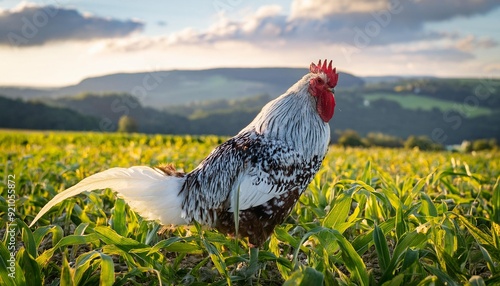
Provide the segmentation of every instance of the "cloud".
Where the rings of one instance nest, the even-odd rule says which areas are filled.
[[[284,36],[286,31],[283,28],[286,22],[286,15],[281,15],[282,8],[277,5],[269,5],[259,8],[255,13],[240,21],[233,21],[222,15],[217,21],[203,32],[198,31],[192,28],[186,28],[168,35],[154,36],[142,36],[142,35],[109,41],[99,44],[101,50],[119,51],[126,52],[139,51],[149,48],[157,48],[164,49],[172,46],[193,45],[208,45],[226,41],[228,42],[259,43],[263,45],[265,41],[270,42],[278,42]]]
[[[265,47],[289,44],[299,47],[307,45],[330,44],[345,44],[361,48],[413,42],[425,40],[434,41],[459,38],[461,36],[426,29],[424,24],[449,20],[455,17],[467,17],[486,13],[500,6],[500,2],[496,0],[445,0],[441,1],[429,0],[341,0],[337,1],[323,0],[294,0],[291,5],[289,15],[285,14],[279,5],[272,5],[264,6],[255,12],[242,19],[231,19],[223,15],[218,18],[218,22],[203,31],[187,29],[169,35],[140,40],[145,42],[139,45],[131,41],[132,46],[165,46],[189,44],[203,45],[224,41],[238,41],[250,43],[257,46]],[[486,39],[484,43],[471,45],[472,48],[487,46],[487,41],[492,41]],[[126,44],[119,46],[127,50],[135,50]]]
[[[458,50],[466,52],[470,52],[477,49],[492,48],[498,46],[498,43],[492,39],[488,38],[477,38],[477,37],[473,35],[469,35],[459,40],[455,43],[455,46]]]
[[[491,75],[491,74],[495,74],[500,75],[500,63],[489,63],[485,65],[485,68],[484,68],[487,73]]]
[[[146,50],[168,51],[180,47],[186,48],[195,47],[208,51],[220,51],[229,46],[234,47],[238,46],[251,47],[262,53],[284,53],[288,51],[311,55],[330,53],[343,55],[347,65],[356,64],[360,61],[372,58],[391,58],[394,62],[403,63],[410,61],[421,62],[427,59],[435,63],[462,62],[476,58],[477,50],[498,47],[497,41],[486,37],[481,38],[459,32],[438,31],[429,29],[428,23],[451,20],[455,17],[468,17],[486,13],[500,6],[500,2],[485,0],[444,0],[438,3],[428,0],[341,0],[337,1],[319,0],[295,0],[291,5],[288,15],[280,5],[271,5],[263,6],[253,13],[248,13],[246,17],[234,18],[224,14],[220,15],[215,23],[203,30],[188,28],[167,35],[153,36],[139,35],[113,40],[103,40],[95,50],[96,53],[117,52],[138,52]],[[230,53],[237,53],[229,49]]]
[[[499,6],[500,4],[497,0],[443,0],[439,1],[427,0],[341,0],[334,1],[323,0],[295,0],[291,7],[291,17],[295,19],[300,18],[316,18],[323,19],[340,15],[345,16],[345,15],[354,16],[353,21],[358,21],[362,19],[368,20],[374,12],[393,10],[402,16],[397,21],[402,24],[406,23],[407,26],[417,26],[426,22],[447,20],[459,16],[470,16],[487,13]]]
[[[410,58],[414,61],[422,61],[445,62],[459,62],[472,59],[474,58],[473,54],[452,48],[438,48],[434,49],[425,49],[413,51],[407,51],[399,55]]]
[[[78,41],[107,38],[116,38],[126,36],[134,32],[142,30],[144,26],[144,23],[134,20],[119,20],[100,17],[88,14],[84,14],[75,9],[52,6],[51,5],[43,6],[28,4],[23,4],[13,9],[0,11],[0,45],[24,46],[34,46],[46,44],[47,42],[78,40]]]

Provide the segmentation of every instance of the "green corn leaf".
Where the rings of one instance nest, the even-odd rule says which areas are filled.
[[[114,230],[119,234],[123,236],[127,236],[126,215],[126,204],[124,200],[120,198],[116,199],[114,207],[112,211],[112,215],[110,220],[110,224],[113,230]]]
[[[437,283],[439,282],[439,281],[437,276],[431,275],[429,275],[417,284],[417,286],[430,286],[441,285]]]
[[[394,250],[392,259],[400,257],[403,252],[404,251],[410,247],[421,248],[423,244],[427,241],[427,235],[424,233],[416,231],[414,231],[403,235],[402,239],[398,242]]]
[[[361,175],[361,180],[365,182],[367,184],[371,184],[372,180],[372,165],[371,160],[367,160],[367,164],[366,162],[365,167],[363,170],[362,177]]]
[[[461,215],[458,215],[458,217],[467,228],[479,244],[488,245],[494,246],[494,243],[491,236],[485,233],[479,229],[467,220],[468,219]]]
[[[100,272],[100,285],[113,285],[115,278],[115,269],[113,259],[108,255],[101,252],[95,251],[91,251],[80,255],[76,260],[74,268],[73,282],[77,285],[83,282],[82,280],[87,271],[91,270],[94,264],[94,263],[98,262],[101,267]]]
[[[19,265],[22,267],[24,276],[28,278],[25,280],[26,285],[32,285],[34,286],[43,284],[42,275],[39,264],[36,261],[24,248],[23,248],[18,251]]]
[[[366,271],[366,267],[363,261],[351,244],[338,230],[321,227],[318,227],[305,234],[302,240],[301,244],[307,240],[311,235],[316,235],[322,232],[330,232],[334,236],[337,241],[342,252],[342,259],[345,264],[347,269],[352,273],[355,279],[359,280],[360,285],[369,285],[369,277]],[[297,266],[298,248],[294,255],[294,265],[298,268]]]
[[[361,285],[369,285],[369,279],[368,274],[366,271],[366,266],[361,258],[349,242],[338,232],[333,231],[335,235],[342,251],[342,256],[345,263],[350,272],[354,274],[354,276],[358,278]]]
[[[219,272],[221,274],[227,276],[226,265],[220,253],[216,248],[216,247],[209,243],[205,240],[203,240],[203,245],[204,243],[205,248],[208,252],[211,259],[214,264],[214,265]]]
[[[85,230],[87,229],[90,224],[88,223],[82,223],[80,224],[75,228],[74,235],[83,235],[85,234]]]
[[[233,256],[225,259],[224,261],[226,265],[233,265],[239,263],[248,263],[249,261],[248,259],[241,256]]]
[[[427,235],[420,232],[414,231],[404,235],[398,242],[393,252],[391,260],[387,269],[383,274],[379,282],[384,282],[388,281],[392,279],[394,275],[394,271],[397,265],[403,257],[406,250],[412,247],[417,248],[421,248],[423,244],[427,241]]]
[[[345,222],[348,216],[351,207],[352,199],[350,196],[343,195],[337,199],[334,206],[327,215],[323,221],[323,226],[328,228],[337,229]]]
[[[420,194],[427,181],[428,178],[422,178],[415,184],[409,194],[406,198],[403,204],[407,206],[412,204],[417,196]],[[432,172],[431,175],[433,174]]]
[[[114,245],[105,245],[101,248],[101,252],[106,254],[109,255],[118,255],[129,265],[140,266],[140,265],[134,258],[134,257],[133,253],[127,252],[118,247]]]
[[[429,272],[437,277],[441,283],[446,283],[446,285],[454,286],[458,286],[460,285],[447,274],[439,269],[433,266],[427,265],[428,264],[423,264],[424,268]]]
[[[359,255],[362,255],[368,248],[371,243],[373,243],[373,230],[369,230],[371,231],[368,231],[364,234],[357,236],[352,243],[352,245],[356,250]],[[386,233],[392,230],[395,226],[395,222],[394,218],[392,218],[378,225],[384,233]]]
[[[42,265],[46,265],[50,259],[53,255],[55,251],[62,247],[70,245],[78,245],[90,243],[99,241],[99,237],[95,234],[90,234],[88,235],[70,235],[63,238],[52,248],[45,251],[45,252],[38,256],[36,260],[38,264]]]
[[[378,258],[378,261],[381,268],[382,272],[386,271],[388,266],[389,266],[390,260],[390,255],[387,243],[386,238],[384,234],[378,225],[375,225],[375,227],[373,233],[373,238]]]
[[[271,252],[267,251],[260,251],[258,257],[260,262],[274,261],[288,268],[288,269],[292,269],[291,262],[287,259],[283,257],[278,257]]]
[[[496,224],[500,224],[500,177],[498,177],[496,182],[493,188],[493,195],[491,201],[492,209],[493,207],[492,221],[496,223]]]
[[[249,277],[252,275],[253,275],[258,271],[259,253],[259,249],[254,247],[253,246],[250,250],[248,266],[246,270],[246,276]]]
[[[407,268],[411,267],[414,263],[418,262],[419,256],[419,252],[420,251],[409,248],[405,251],[405,253],[401,267],[400,271],[402,272],[406,270]]]
[[[489,269],[492,273],[492,274],[496,274],[497,272],[497,267],[495,267],[495,264],[492,258],[489,253],[483,246],[479,245],[478,246],[482,254],[484,259],[486,262]]]
[[[491,229],[493,241],[494,246],[498,249],[500,249],[500,224],[494,223],[492,223],[492,231]]]
[[[495,243],[492,236],[482,231],[471,223],[464,216],[458,215],[459,218],[472,235],[478,244],[479,244],[486,249],[493,259],[500,261],[500,249],[499,249],[495,247]]]
[[[436,208],[430,197],[425,193],[421,193],[421,198],[422,200],[421,209],[424,215],[433,217],[437,217],[438,213]]]
[[[406,233],[407,233],[407,227],[403,211],[403,208],[400,204],[396,209],[395,225],[396,229],[396,239],[398,242],[400,238]]]
[[[98,226],[94,228],[96,236],[107,244],[113,244],[118,246],[124,249],[129,251],[133,249],[140,248],[144,248],[148,247],[148,246],[137,241],[133,239],[125,237],[120,235],[112,229],[108,227]]]
[[[274,230],[274,235],[281,241],[283,241],[295,247],[299,245],[299,240],[291,235],[284,229],[280,227],[276,227]]]
[[[440,247],[436,247],[436,251],[439,251],[439,255],[444,262],[443,264],[446,265],[441,269],[446,269],[446,273],[453,279],[456,281],[459,281],[463,283],[467,280],[466,279],[465,273],[462,273],[460,266],[457,262],[455,258],[451,257],[448,253],[444,251],[444,249]]]
[[[105,286],[109,286],[113,285],[115,281],[114,264],[114,263],[111,257],[105,254],[101,253],[99,253],[101,261],[100,285]]]
[[[203,249],[197,244],[193,242],[175,242],[164,248],[164,250],[171,252],[182,253],[197,254],[201,254],[203,253]],[[151,253],[151,251],[148,252]]]
[[[16,225],[21,228],[21,237],[26,249],[31,256],[35,258],[36,256],[37,258],[37,246],[31,230],[27,224],[22,220],[20,219],[16,219],[15,222]]]
[[[398,286],[403,285],[403,283],[405,276],[404,274],[400,274],[398,275],[397,275],[389,281],[386,282],[381,285],[383,286]]]
[[[35,241],[36,248],[40,247],[40,244],[45,236],[49,234],[52,234],[52,245],[56,245],[63,236],[63,228],[58,225],[53,225],[49,226],[45,226],[37,228],[33,233],[33,237]]]
[[[188,238],[172,237],[165,240],[163,240],[154,245],[149,251],[147,255],[151,255],[152,253],[156,253],[163,249],[174,252],[197,253],[203,252],[197,244],[191,242],[194,241],[194,237]]]
[[[82,279],[85,273],[91,268],[91,264],[92,264],[94,260],[100,257],[100,253],[96,251],[92,251],[85,253],[78,256],[75,263],[74,267],[75,269],[73,277],[73,283],[78,284],[82,283]]]
[[[67,258],[66,252],[63,256],[63,259],[61,271],[60,284],[62,286],[70,286],[74,285],[72,277],[71,269],[68,262],[66,256]]]
[[[302,267],[294,272],[285,282],[282,286],[296,286],[323,285],[324,277],[322,273],[310,267]]]

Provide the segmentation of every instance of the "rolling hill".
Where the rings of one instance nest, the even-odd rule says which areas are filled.
[[[203,101],[221,99],[237,99],[264,93],[276,97],[283,93],[294,83],[304,75],[307,70],[302,68],[217,68],[219,69],[196,70],[181,70],[159,71],[144,73],[121,73],[89,78],[83,80],[75,85],[57,88],[45,89],[6,87],[0,87],[0,94],[13,98],[32,99],[41,99],[66,97],[85,92],[96,93],[129,93],[139,99],[143,105],[158,108]],[[338,88],[360,87],[365,83],[362,79],[346,73],[341,73]]]

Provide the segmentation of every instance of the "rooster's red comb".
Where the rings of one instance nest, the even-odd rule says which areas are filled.
[[[310,68],[310,72],[313,73],[317,74],[321,72],[326,74],[328,79],[327,83],[330,88],[334,88],[337,84],[338,80],[338,75],[336,72],[336,68],[332,68],[332,61],[329,62],[328,67],[327,66],[327,60],[325,59],[322,66],[321,60],[319,60],[317,65],[313,63],[311,63]]]

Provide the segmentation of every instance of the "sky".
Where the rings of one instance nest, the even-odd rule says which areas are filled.
[[[0,0],[0,85],[54,87],[75,84],[85,78],[119,72],[142,72],[175,69],[201,69],[219,67],[302,67],[306,70],[311,62],[320,59],[332,59],[339,70],[361,76],[404,75],[425,75],[445,77],[477,77],[500,78],[500,0],[302,0],[282,1],[243,0],[173,1],[143,1],[119,0],[98,1],[80,0],[74,1],[50,0],[25,2]]]

